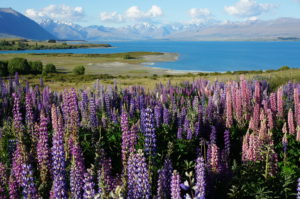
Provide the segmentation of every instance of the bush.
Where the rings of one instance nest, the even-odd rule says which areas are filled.
[[[1,61],[0,62],[0,76],[7,76],[8,74],[7,62]]]
[[[83,66],[77,66],[73,69],[73,73],[76,75],[84,75],[85,73],[85,67]]]
[[[123,59],[126,59],[124,60],[129,59],[134,59],[134,57],[133,57],[129,54],[127,54],[123,56]]]
[[[52,73],[56,73],[57,71],[56,70],[56,66],[55,65],[50,63],[51,64],[48,64],[44,67],[43,72],[45,74]]]
[[[31,73],[34,74],[42,74],[43,70],[43,63],[40,61],[31,61],[33,62],[29,62],[29,63],[31,67]]]
[[[31,72],[31,68],[27,61],[27,59],[21,58],[15,58],[11,59],[8,63],[8,73],[12,75],[14,75],[17,71],[20,74],[29,74]]]
[[[287,66],[283,66],[279,68],[278,71],[281,71],[287,70],[291,69]]]

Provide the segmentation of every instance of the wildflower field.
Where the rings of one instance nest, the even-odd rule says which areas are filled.
[[[120,89],[116,83],[111,86],[103,86],[97,81],[93,87],[85,89],[70,89],[57,92],[53,91],[41,81],[39,85],[32,87],[28,84],[21,83],[17,74],[14,78],[0,81],[0,199],[37,198],[86,198],[163,199],[225,199],[229,198],[244,199],[300,199],[300,84],[290,82],[275,89],[271,89],[267,81],[245,80],[222,82],[201,79],[174,85],[170,84],[157,84],[155,89],[147,90],[142,87],[134,86]]]

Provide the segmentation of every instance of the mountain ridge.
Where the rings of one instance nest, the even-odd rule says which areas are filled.
[[[56,37],[51,34],[34,21],[20,13],[16,11],[11,8],[0,8],[0,36],[2,35],[6,37],[19,37],[28,39],[43,40],[52,39],[56,39]]]

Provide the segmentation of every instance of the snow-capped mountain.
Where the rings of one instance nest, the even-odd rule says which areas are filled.
[[[75,24],[49,20],[43,21],[40,25],[49,32],[61,39],[80,40],[141,40],[188,40],[192,41],[209,40],[275,40],[279,38],[300,38],[300,19],[288,18],[281,18],[279,19],[266,21],[256,20],[251,20],[240,22],[222,22],[210,24],[184,24],[180,23],[163,25],[159,24],[143,23],[121,27],[116,27],[96,26],[96,25],[84,27]]]

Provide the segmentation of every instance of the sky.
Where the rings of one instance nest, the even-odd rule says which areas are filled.
[[[39,22],[45,19],[50,19],[77,24],[84,26],[93,25],[98,25],[113,26],[117,27],[142,23],[161,24],[173,24],[175,23],[190,24],[226,23],[231,22],[251,20],[267,20],[286,17],[300,18],[300,0],[25,0],[0,0],[0,7],[10,7]]]

